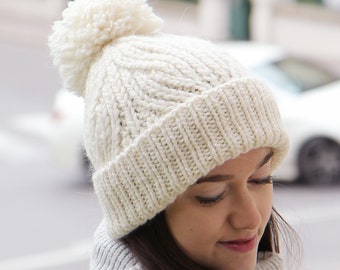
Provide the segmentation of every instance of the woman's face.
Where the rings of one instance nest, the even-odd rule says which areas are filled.
[[[193,260],[211,269],[227,270],[255,270],[258,245],[270,216],[272,207],[272,183],[270,175],[271,158],[272,152],[270,148],[258,148],[226,162],[212,170],[209,174],[201,178],[181,195],[166,210],[166,219],[172,235],[182,250]]]

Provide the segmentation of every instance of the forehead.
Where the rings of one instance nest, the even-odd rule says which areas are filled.
[[[254,149],[244,154],[242,154],[234,159],[228,160],[223,164],[216,167],[212,170],[205,176],[197,180],[197,182],[201,182],[210,177],[218,175],[224,175],[227,173],[233,175],[242,172],[250,171],[254,171],[258,169],[268,162],[272,156],[273,152],[271,148],[267,147],[262,147],[260,148]]]

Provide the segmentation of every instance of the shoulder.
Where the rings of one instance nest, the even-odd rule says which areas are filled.
[[[94,235],[91,256],[90,269],[93,270],[143,270],[140,264],[133,255],[129,249],[122,241],[118,240],[114,240],[110,238],[106,231],[104,223],[102,222],[97,229]]]
[[[282,259],[279,254],[270,252],[259,252],[258,257],[258,261],[255,270],[283,270],[283,263]]]

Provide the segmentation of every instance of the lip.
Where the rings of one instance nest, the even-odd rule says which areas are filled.
[[[234,251],[244,253],[252,250],[256,247],[257,243],[257,238],[255,235],[254,237],[242,239],[238,239],[230,241],[224,242],[218,242],[224,247],[230,249]]]

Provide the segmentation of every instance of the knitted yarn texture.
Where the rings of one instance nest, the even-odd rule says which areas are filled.
[[[98,1],[78,0],[69,4],[63,15],[63,20],[56,23],[50,41],[51,52],[67,87],[83,96],[85,101],[85,122],[84,145],[93,166],[93,184],[102,207],[108,232],[112,238],[119,238],[127,234],[164,209],[199,178],[205,175],[215,167],[255,148],[267,146],[273,148],[273,170],[287,153],[288,140],[283,128],[277,106],[269,89],[263,82],[250,76],[247,71],[219,46],[196,38],[159,33],[160,21],[143,0]]]

